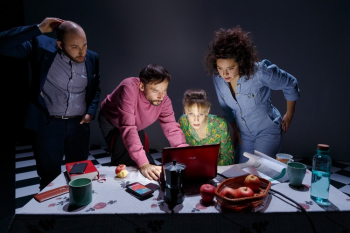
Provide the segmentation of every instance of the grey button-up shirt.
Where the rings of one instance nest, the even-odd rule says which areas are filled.
[[[42,95],[43,96],[50,115],[61,115],[65,116],[82,115],[85,113],[86,109],[85,97],[87,82],[87,72],[85,66],[85,62],[81,63],[76,63],[69,58],[62,52],[58,52],[49,70],[47,78],[43,88]]]

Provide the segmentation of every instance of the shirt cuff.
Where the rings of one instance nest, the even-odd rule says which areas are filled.
[[[39,26],[39,24],[37,24],[37,26],[41,33],[43,34],[43,32],[41,30]]]

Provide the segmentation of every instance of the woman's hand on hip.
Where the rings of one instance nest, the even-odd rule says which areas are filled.
[[[291,117],[286,114],[283,116],[282,123],[282,129],[285,134],[288,130],[292,120],[292,117]]]

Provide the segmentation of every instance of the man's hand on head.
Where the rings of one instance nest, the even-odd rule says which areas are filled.
[[[160,176],[161,170],[161,166],[152,165],[148,163],[145,164],[144,164],[140,167],[140,171],[142,175],[144,175],[147,179],[152,180],[158,180]]]
[[[47,17],[39,24],[39,28],[42,33],[48,33],[52,32],[52,31],[57,29],[57,28],[64,20],[57,18],[53,18]]]

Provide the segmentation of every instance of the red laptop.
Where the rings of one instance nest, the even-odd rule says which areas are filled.
[[[184,180],[185,183],[191,182],[195,182],[206,181],[215,178],[217,174],[217,166],[219,154],[220,144],[214,144],[212,145],[193,146],[185,147],[169,147],[163,148],[162,155],[162,170],[164,167],[164,165],[175,160],[179,163],[186,165]],[[163,170],[161,174],[160,181],[164,185],[164,170]]]

